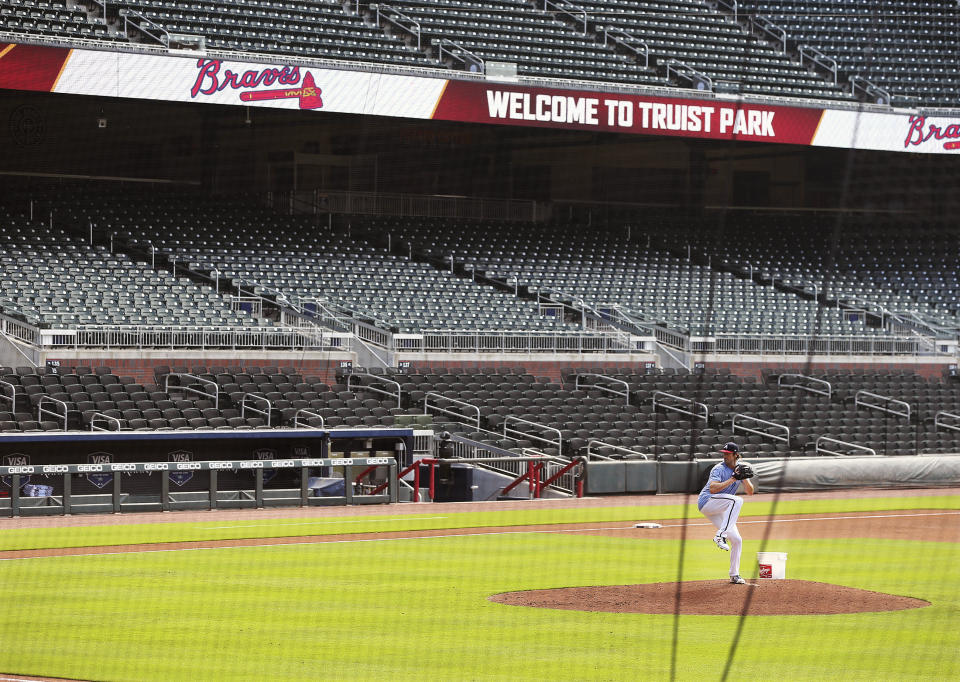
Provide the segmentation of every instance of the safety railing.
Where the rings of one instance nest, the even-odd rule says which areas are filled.
[[[122,325],[79,325],[72,329],[40,330],[32,337],[35,346],[63,349],[103,348],[166,349],[271,350],[281,349],[334,351],[350,349],[350,334],[333,332],[307,327],[197,327]]]
[[[607,443],[599,439],[592,439],[588,441],[586,449],[586,457],[588,461],[593,459],[606,460],[612,460],[617,458],[596,451],[602,448],[608,452],[614,452],[622,458],[641,459],[646,460],[655,459],[654,455],[623,446]]]
[[[746,414],[738,413],[733,416],[731,429],[733,433],[743,432],[761,436],[766,438],[787,443],[790,443],[790,430],[788,426],[770,421],[765,420]],[[751,423],[773,428],[783,433],[772,433],[768,430],[759,429],[743,424],[745,421]]]
[[[520,440],[532,440],[557,449],[557,456],[563,456],[561,430],[514,416],[510,415],[505,417],[502,426],[504,436]],[[512,424],[523,424],[527,429],[513,428]],[[539,434],[556,434],[556,438],[548,438]]]
[[[123,430],[121,419],[100,412],[96,412],[91,416],[89,424],[91,431],[119,431]]]
[[[512,199],[481,198],[352,191],[315,190],[305,206],[295,200],[295,193],[277,192],[268,194],[267,201],[274,209],[294,213],[409,216],[463,218],[532,222],[538,214],[536,201]],[[447,78],[454,74],[446,69]]]
[[[799,54],[802,65],[812,64],[821,68],[831,75],[834,84],[838,84],[838,65],[835,59],[826,55],[818,49],[804,45],[799,47]]]
[[[308,408],[300,408],[294,415],[292,424],[293,423],[294,428],[310,428],[325,429],[325,421],[322,415],[319,414]],[[319,426],[312,426],[309,422],[301,421],[302,418],[311,419],[318,419],[320,423]]]
[[[497,455],[486,457],[478,456],[443,459],[428,457],[418,459],[397,473],[397,478],[402,481],[407,476],[412,476],[412,502],[420,502],[421,476],[421,466],[428,467],[428,494],[431,500],[436,498],[436,471],[441,464],[455,462],[463,464],[473,464],[511,475],[515,475],[515,479],[508,484],[500,491],[500,495],[505,495],[524,482],[528,483],[528,495],[530,499],[539,499],[547,488],[551,487],[563,493],[582,497],[583,491],[580,459],[566,461],[540,454],[513,454],[509,456]],[[384,483],[370,491],[371,495],[379,495],[388,484]],[[505,466],[524,470],[519,472],[503,472]]]
[[[567,16],[577,23],[582,24],[582,35],[586,36],[588,32],[588,14],[584,8],[575,5],[567,0],[544,0],[543,10],[547,11],[551,10]]]
[[[0,381],[0,403],[9,405],[10,407],[8,411],[12,413],[17,413],[18,399],[17,385],[1,380]]]
[[[478,429],[480,428],[480,412],[479,407],[467,402],[453,398],[446,397],[439,393],[433,392],[428,392],[424,398],[424,414],[431,414],[437,412],[444,414],[462,422],[466,420]],[[475,413],[474,418],[468,415],[440,404],[439,401],[445,401],[460,408],[465,411]]]
[[[732,17],[735,22],[738,20],[738,5],[737,0],[717,0],[717,5],[731,13]]]
[[[832,385],[828,381],[800,374],[786,373],[778,376],[778,387],[785,386],[830,398],[832,395]]]
[[[691,341],[692,350],[702,353],[749,355],[827,355],[885,356],[896,355],[913,356],[931,354],[916,338],[873,336],[828,336],[757,334],[717,334],[713,337],[695,338]]]
[[[60,423],[64,431],[68,431],[68,406],[66,402],[52,397],[48,395],[42,395],[37,404],[38,421],[44,421],[44,416],[48,416]]]
[[[266,427],[272,427],[272,420],[273,406],[271,401],[264,396],[247,393],[243,396],[240,406],[240,416],[245,419],[247,418],[247,412],[260,415],[265,419]],[[267,409],[262,409],[256,405],[265,405]]]
[[[154,40],[161,45],[168,46],[170,37],[168,31],[162,26],[154,22],[148,18],[129,8],[124,8],[119,10],[118,15],[123,19],[124,31],[124,35],[130,36],[129,29],[132,28],[141,33]]]
[[[354,320],[353,330],[359,340],[371,344],[384,348],[389,348],[391,344],[391,334],[385,330],[358,320]],[[375,321],[385,327],[392,326],[391,322],[380,320]]]
[[[815,443],[815,450],[817,454],[824,454],[840,456],[848,456],[859,453],[862,453],[875,456],[877,454],[874,449],[856,444],[824,436],[819,436]],[[856,452],[851,453],[847,451],[837,450],[832,450],[821,446],[822,443],[832,443],[836,445],[840,445]]]
[[[172,391],[180,391],[212,399],[213,403],[213,407],[219,407],[219,386],[215,381],[187,373],[169,373],[164,376],[164,391],[169,394]],[[184,379],[204,387],[203,389],[196,388],[192,385],[188,384],[179,384],[170,385],[170,379],[176,377],[178,381]],[[212,389],[212,392],[204,389]]]
[[[772,40],[779,44],[781,51],[785,53],[787,49],[787,35],[785,30],[781,27],[775,24],[768,18],[761,16],[754,16],[750,18],[750,25],[753,30],[770,40]]]
[[[523,462],[517,457],[517,453],[510,450],[478,441],[472,438],[458,434],[450,434],[450,442],[453,457],[460,460],[467,459],[474,459],[481,460],[480,465],[487,469],[506,475],[515,476],[522,475],[524,468]],[[482,433],[490,439],[498,439],[503,437],[499,433],[478,429],[477,432]],[[527,454],[538,457],[546,457],[545,453],[531,449]],[[436,454],[431,451],[431,456]]]
[[[33,346],[40,345],[41,338],[40,331],[37,326],[24,321],[15,319],[6,315],[0,315],[0,328],[5,335]]]
[[[623,398],[625,404],[629,404],[630,386],[626,381],[600,374],[588,373],[575,374],[575,389],[593,389]],[[581,380],[589,378],[592,383],[585,383]]]
[[[707,405],[694,400],[663,391],[654,391],[651,397],[654,411],[658,409],[668,410],[692,416],[692,417],[708,421],[709,417],[709,409]],[[670,402],[666,402],[660,398],[665,398]]]
[[[666,64],[666,76],[668,80],[672,76],[682,80],[689,81],[691,85],[695,90],[706,91],[713,91],[713,81],[711,77],[701,72],[685,63],[671,58]]]
[[[401,385],[397,382],[386,377],[372,374],[350,374],[347,378],[347,390],[352,391],[356,385],[363,388],[363,390],[388,396],[396,401],[396,405],[399,407],[401,403],[402,397]],[[395,390],[388,390],[372,384],[381,384],[390,386]]]
[[[642,58],[642,63],[645,68],[649,66],[650,49],[647,43],[641,40],[621,29],[617,28],[604,27],[602,30],[603,40],[603,45],[606,47],[610,42],[620,46],[634,53],[638,58]]]
[[[865,99],[872,104],[887,106],[891,105],[891,95],[889,91],[858,75],[850,75],[849,80],[854,96],[860,99]]]
[[[381,4],[370,5],[375,11],[377,25],[380,25],[381,18],[396,27],[412,35],[416,40],[417,51],[421,50],[421,26],[419,21],[408,16],[396,8],[389,5]]]
[[[458,43],[445,38],[436,42],[435,46],[438,52],[438,58],[441,62],[446,55],[454,61],[459,62],[463,65],[465,70],[472,72],[485,73],[485,63],[483,59]]]
[[[425,330],[417,334],[394,334],[394,349],[398,352],[495,353],[566,353],[580,354],[612,352],[630,352],[629,335],[613,332],[522,332],[479,330]]]
[[[884,396],[864,390],[860,390],[855,393],[854,399],[854,403],[857,408],[864,408],[876,410],[909,420],[911,415],[911,408],[910,404],[904,401]]]
[[[960,415],[944,411],[939,411],[935,414],[934,421],[935,428],[942,428],[955,431],[960,431]]]
[[[550,478],[555,478],[553,488],[567,494],[574,494],[577,489],[577,480],[581,472],[568,468],[557,476],[557,472],[566,467],[572,461],[562,456],[550,456],[532,447],[522,448],[519,455],[515,452],[484,443],[456,434],[451,434],[454,457],[456,461],[475,460],[478,465],[495,472],[517,477],[522,477],[527,470],[525,458],[532,457],[544,463],[543,472]],[[486,432],[495,437],[501,436],[493,432]],[[577,461],[579,457],[572,460]]]

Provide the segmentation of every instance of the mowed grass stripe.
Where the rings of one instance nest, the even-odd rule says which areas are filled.
[[[203,552],[71,557],[52,562],[10,562],[0,565],[0,628],[5,646],[0,651],[0,670],[86,679],[170,680],[175,679],[350,680],[600,680],[669,679],[674,617],[542,610],[492,604],[486,597],[503,591],[672,581],[677,577],[681,542],[557,534],[520,534],[232,549]],[[737,679],[848,680],[959,678],[960,635],[954,618],[960,610],[960,549],[954,544],[878,540],[808,540],[778,542],[778,550],[789,552],[788,576],[927,599],[933,606],[909,611],[817,617],[748,617],[733,664]],[[717,678],[737,622],[737,616],[685,616],[679,619],[677,680]],[[727,558],[705,541],[689,541],[684,548],[684,580],[721,578]],[[745,567],[761,543],[745,542]]]
[[[324,518],[322,508],[317,509],[318,518],[265,519],[261,522],[251,522],[249,515],[233,524],[220,520],[206,522],[126,524],[120,516],[117,524],[92,526],[8,529],[0,536],[0,550],[51,549],[170,542],[181,542],[361,533],[577,523],[628,522],[643,520],[665,521],[686,518],[702,520],[694,504],[686,505],[673,504],[635,507],[600,507],[561,509],[537,509],[446,512],[441,516],[429,513],[394,516],[387,511],[381,516]],[[741,517],[766,516],[775,511],[777,515],[908,510],[917,509],[960,510],[960,495],[908,497],[778,501],[772,496],[751,497],[744,506]]]

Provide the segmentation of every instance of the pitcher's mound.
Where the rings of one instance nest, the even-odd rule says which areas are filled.
[[[796,580],[765,580],[752,580],[746,585],[734,585],[725,580],[607,586],[576,587],[496,594],[490,597],[490,601],[519,606],[587,611],[625,613],[710,615],[740,615],[745,611],[752,615],[806,615],[888,611],[926,607],[929,601],[824,583]]]

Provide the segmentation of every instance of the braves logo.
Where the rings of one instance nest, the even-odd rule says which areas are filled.
[[[316,109],[322,107],[321,89],[317,87],[312,75],[309,71],[301,78],[299,67],[266,68],[258,70],[252,69],[239,73],[223,68],[221,60],[201,59],[197,64],[199,71],[196,79],[190,91],[192,99],[202,95],[212,95],[229,87],[234,90],[258,88],[262,85],[273,85],[274,83],[299,87],[244,92],[240,94],[241,101],[248,102],[294,98],[299,99],[299,109]]]
[[[925,116],[910,116],[908,133],[904,141],[904,148],[911,146],[918,146],[932,139],[939,140],[952,140],[943,143],[943,149],[948,150],[960,149],[960,124],[956,123],[943,127],[927,122]]]

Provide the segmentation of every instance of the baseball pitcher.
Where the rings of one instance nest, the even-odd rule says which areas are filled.
[[[721,450],[723,461],[712,468],[707,483],[699,494],[698,507],[701,513],[708,518],[718,530],[712,541],[722,550],[731,552],[729,572],[731,584],[746,584],[740,574],[740,567],[742,540],[736,525],[743,503],[743,498],[736,495],[742,484],[745,494],[752,495],[756,491],[750,479],[755,475],[749,464],[740,462],[739,446],[734,442],[727,442]]]

